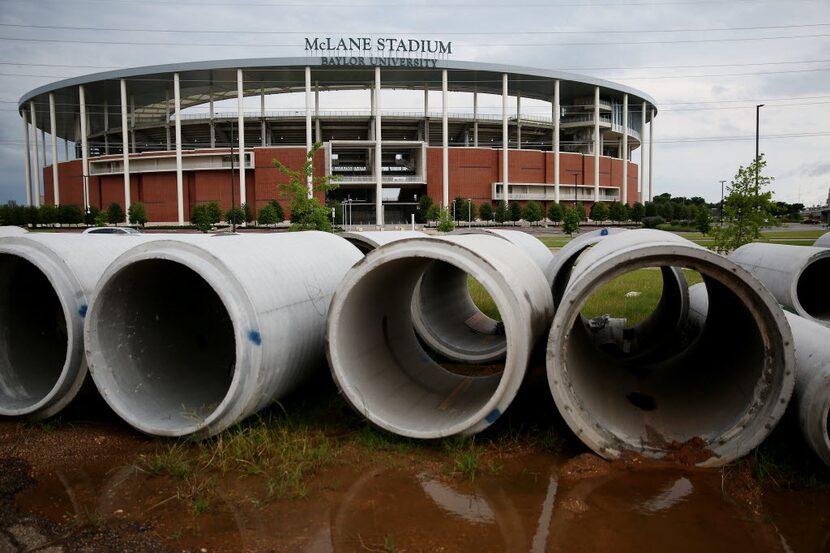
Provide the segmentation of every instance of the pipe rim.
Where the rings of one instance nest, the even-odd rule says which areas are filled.
[[[472,378],[487,379],[499,378],[499,383],[484,405],[465,419],[434,432],[408,428],[389,423],[378,416],[368,407],[363,396],[358,393],[358,388],[343,379],[343,364],[339,360],[339,338],[335,326],[352,289],[365,276],[388,262],[416,257],[431,261],[445,262],[467,273],[479,281],[495,302],[504,323],[506,340],[519,335],[517,329],[532,325],[522,322],[524,318],[519,313],[522,300],[512,294],[513,289],[498,269],[487,260],[462,244],[438,238],[411,238],[401,240],[369,253],[354,266],[346,275],[332,298],[325,334],[326,355],[334,382],[350,406],[373,424],[383,429],[405,437],[425,439],[435,439],[459,434],[464,435],[474,434],[491,425],[504,411],[514,398],[524,378],[531,345],[525,340],[518,340],[518,348],[507,348],[504,368],[500,374]],[[436,250],[432,255],[423,255],[423,247]],[[403,307],[411,314],[410,302]]]
[[[251,329],[260,329],[253,304],[239,281],[222,260],[194,244],[172,240],[160,240],[139,245],[122,254],[110,265],[100,279],[91,303],[84,328],[84,340],[90,374],[101,395],[110,407],[126,422],[143,433],[158,436],[202,438],[218,433],[234,423],[249,407],[236,400],[242,393],[242,389],[255,386],[256,376],[252,373],[259,371],[262,355],[261,346],[255,345],[250,336]],[[180,424],[175,429],[144,421],[129,409],[119,396],[108,393],[112,383],[107,364],[101,352],[101,344],[98,334],[93,331],[101,316],[102,298],[116,280],[120,276],[134,264],[143,261],[167,261],[181,265],[192,271],[207,284],[226,309],[233,329],[235,359],[232,379],[220,403],[205,417],[199,421],[188,425]]]
[[[826,326],[830,326],[830,317],[826,318],[818,318],[814,316],[803,306],[798,292],[799,284],[804,273],[811,269],[817,263],[830,263],[830,249],[823,249],[819,248],[819,251],[813,252],[797,270],[790,285],[790,298],[792,299],[793,307],[797,314],[816,323]]]
[[[795,385],[793,339],[791,329],[779,305],[763,285],[747,271],[726,258],[692,244],[688,245],[672,242],[636,244],[617,251],[616,255],[585,268],[582,278],[570,283],[565,297],[567,304],[560,305],[550,329],[546,358],[546,366],[549,384],[556,406],[570,428],[590,448],[604,457],[617,458],[626,450],[637,451],[647,456],[662,457],[667,451],[629,443],[610,431],[601,428],[598,422],[581,408],[573,395],[563,348],[558,344],[564,344],[583,306],[592,293],[604,284],[623,274],[640,268],[666,265],[694,270],[723,282],[725,277],[738,285],[736,289],[730,288],[747,307],[760,332],[766,351],[781,351],[778,364],[781,368],[777,385],[778,393],[771,396],[781,401],[759,401],[758,386],[752,403],[732,427],[722,431],[718,438],[706,441],[706,447],[713,452],[713,456],[697,465],[703,467],[720,466],[743,455],[761,443],[784,414]],[[771,363],[767,357],[759,384],[770,378]],[[619,263],[617,256],[633,253],[639,257]],[[758,301],[763,313],[751,308],[750,294]],[[767,431],[740,432],[750,425]],[[780,333],[769,327],[766,317],[775,322]],[[771,347],[770,340],[776,341],[776,348]],[[619,444],[619,449],[605,444]],[[763,415],[754,414],[758,410],[764,411]]]
[[[0,404],[0,416],[23,416],[35,420],[47,418],[56,414],[75,398],[87,374],[87,366],[83,354],[83,340],[82,321],[76,320],[75,314],[82,318],[86,315],[87,302],[86,297],[73,272],[61,260],[55,258],[55,253],[44,245],[25,236],[16,235],[5,237],[0,244],[0,255],[8,255],[19,258],[31,264],[47,279],[61,306],[67,333],[64,361],[58,377],[47,394],[38,401],[23,408],[15,409],[5,408]]]

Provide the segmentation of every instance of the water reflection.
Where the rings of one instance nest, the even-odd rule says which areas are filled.
[[[261,480],[233,476],[212,480],[209,508],[197,514],[187,500],[187,481],[152,476],[132,467],[81,467],[56,471],[52,476],[40,479],[36,488],[18,495],[18,505],[56,520],[138,521],[150,524],[155,535],[175,549],[207,549],[211,551],[301,551],[307,553],[339,553],[370,550],[551,552],[590,551],[642,552],[659,550],[716,552],[746,550],[794,552],[820,551],[830,543],[830,503],[824,493],[775,493],[760,512],[754,512],[723,490],[720,472],[700,471],[646,470],[612,470],[601,474],[572,476],[538,455],[506,465],[498,475],[480,475],[473,481],[421,469],[377,468],[361,473],[359,467],[337,466],[321,476],[307,499],[264,500]],[[346,484],[327,486],[322,481],[338,481]]]

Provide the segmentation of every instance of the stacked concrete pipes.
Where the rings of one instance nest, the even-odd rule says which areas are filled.
[[[830,465],[830,247],[830,234],[824,234],[816,243],[825,238],[828,247],[810,247],[763,243],[748,244],[735,250],[729,257],[760,280],[788,312],[787,317],[794,336],[797,372],[795,396],[795,406],[803,435],[810,446],[826,464]]]

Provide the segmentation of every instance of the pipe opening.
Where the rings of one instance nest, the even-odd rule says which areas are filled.
[[[497,306],[484,286],[463,270],[448,263],[434,261],[425,270],[412,305],[415,330],[427,348],[446,359],[458,363],[497,363],[504,359],[506,345],[504,328]],[[477,301],[485,308],[487,313],[478,306]]]
[[[116,273],[98,294],[96,312],[107,316],[94,318],[103,362],[96,374],[98,385],[118,392],[107,394],[117,411],[130,413],[131,419],[140,421],[144,427],[179,433],[183,427],[197,426],[212,414],[227,394],[234,375],[236,351],[233,323],[220,297],[199,274],[185,265],[170,260],[150,259],[132,263]]]
[[[469,313],[458,307],[469,303],[468,308],[477,311],[467,291],[468,272],[447,262],[421,257],[407,257],[387,261],[374,267],[346,290],[336,325],[329,325],[329,352],[339,385],[351,402],[377,424],[399,434],[420,437],[438,437],[458,433],[488,415],[482,411],[500,387],[504,365],[483,366],[466,363],[443,361],[419,339],[413,325],[413,300],[417,288],[425,310],[433,321],[445,323],[429,327],[448,341],[458,339],[463,343],[470,329],[463,324]],[[476,273],[475,278],[504,310],[504,299],[499,299],[492,279]],[[502,343],[506,335],[509,339],[511,328],[505,324],[503,336],[492,336],[493,342]],[[439,277],[460,279],[462,286],[448,284]],[[433,281],[426,276],[428,272],[437,278]]]
[[[796,294],[799,302],[804,310],[812,317],[819,320],[830,322],[830,294],[827,289],[830,278],[830,257],[825,257],[817,260],[806,267],[798,279]]]
[[[673,318],[670,302],[662,302],[639,324],[654,323],[646,341],[639,343],[624,331],[614,331],[595,325],[575,312],[564,348],[565,366],[581,416],[588,417],[599,428],[604,428],[631,449],[664,452],[674,443],[684,443],[694,438],[701,438],[709,445],[738,425],[753,405],[766,367],[764,335],[750,308],[738,294],[701,268],[709,300],[709,311],[701,330],[690,331],[686,314],[681,325],[667,325]],[[598,290],[622,272],[608,273],[593,283]],[[626,267],[625,272],[649,266],[649,261],[641,261]],[[589,300],[584,296],[578,309],[582,310]],[[661,347],[659,356],[653,354],[652,346]],[[635,355],[651,350],[653,355]]]
[[[11,412],[30,408],[45,398],[57,384],[67,358],[68,348],[67,318],[56,291],[45,274],[32,263],[18,256],[10,254],[0,254],[0,333],[0,407]]]

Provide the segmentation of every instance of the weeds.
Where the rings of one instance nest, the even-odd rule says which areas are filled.
[[[184,479],[192,475],[194,471],[192,467],[192,463],[189,458],[186,444],[177,442],[151,455],[142,456],[142,460],[138,468],[150,474],[169,476],[175,479]]]
[[[193,514],[202,514],[210,511],[212,506],[211,502],[215,485],[213,480],[191,476],[185,479],[183,483],[177,489],[176,498],[187,505]]]

